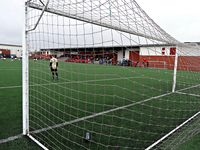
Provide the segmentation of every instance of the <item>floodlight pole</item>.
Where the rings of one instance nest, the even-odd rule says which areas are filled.
[[[177,77],[177,73],[178,59],[178,51],[177,53],[178,49],[179,48],[176,48],[175,57],[174,64],[174,68],[173,79],[173,83],[172,92],[174,93],[176,89],[176,83]]]
[[[28,60],[29,54],[28,56],[27,41],[27,33],[26,29],[27,23],[26,18],[27,20],[27,7],[25,4],[25,25],[23,33],[23,45],[22,62],[22,82],[23,88],[22,86],[23,98],[22,96],[23,104],[22,103],[23,111],[23,135],[28,135],[29,133],[29,85],[29,71],[28,73],[29,68],[29,64]]]

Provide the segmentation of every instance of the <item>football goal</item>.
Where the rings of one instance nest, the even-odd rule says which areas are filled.
[[[135,0],[27,0],[25,7],[25,34],[23,47],[23,134],[26,135],[43,149],[71,149],[75,150],[82,149],[100,150],[143,149],[162,148],[165,142],[184,128],[199,116],[200,107],[200,52],[198,46],[182,44],[165,31],[151,19],[143,9],[139,6]],[[133,67],[144,62],[149,62],[149,67]],[[133,54],[129,57],[129,51],[137,51],[137,54]]]

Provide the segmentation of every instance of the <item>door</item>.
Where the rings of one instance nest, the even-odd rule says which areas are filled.
[[[139,62],[139,51],[130,51],[129,54],[129,60],[137,62]]]

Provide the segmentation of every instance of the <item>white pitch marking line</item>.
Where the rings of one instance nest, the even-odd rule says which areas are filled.
[[[123,109],[134,106],[135,105],[150,101],[151,100],[160,98],[174,93],[171,92],[169,93],[168,93],[160,95],[146,99],[142,101],[137,102],[127,105],[120,107],[119,107],[105,111],[98,113],[88,116],[80,118],[67,122],[66,122],[52,126],[45,128],[44,128],[30,132],[31,133],[35,133],[33,134],[39,133],[52,129],[65,126],[71,124],[79,122],[85,120],[93,118],[99,116],[115,111]]]
[[[69,82],[71,81],[66,82],[56,83],[51,83],[53,82],[42,84],[35,84],[29,86],[31,87],[37,86],[52,85],[58,85],[56,84],[60,85],[65,84],[80,83],[96,82],[103,81],[107,81],[118,80],[125,79],[140,78],[144,78],[142,77],[123,77],[121,78],[116,78],[106,79],[92,80],[77,81],[73,81]],[[19,85],[21,86],[10,86],[0,87],[0,89],[7,89],[16,88],[20,88],[23,86]]]
[[[120,107],[106,111],[102,112],[92,115],[84,117],[67,122],[61,123],[63,124],[58,124],[54,126],[49,127],[40,129],[38,130],[33,131],[30,133],[38,133],[46,131],[52,129],[60,127],[71,124],[79,122],[87,119],[94,118],[94,117],[109,113],[115,111],[129,107],[145,102],[162,97],[172,94],[174,93],[171,92],[169,93],[168,93],[161,95],[157,96],[141,101],[135,103]],[[0,144],[8,142],[21,138],[24,135],[20,134],[19,135],[13,136],[6,139],[4,139],[0,140]],[[181,91],[193,88],[200,86],[200,84],[196,85],[182,89],[176,91],[176,93],[180,91]],[[89,81],[84,81],[87,82],[93,82],[98,80],[87,80]],[[171,132],[171,134],[168,134],[164,137],[166,138],[172,134]],[[115,80],[118,79],[124,79],[122,78],[115,78]],[[22,87],[20,86],[11,86],[14,87]],[[78,83],[76,82],[82,82],[80,81],[74,81],[74,82]],[[37,85],[30,85],[33,86],[38,86],[39,84]],[[132,78],[137,78],[137,77],[129,77]],[[45,84],[48,85],[52,85],[50,84]],[[69,83],[71,82],[67,82],[65,83]],[[175,132],[174,130],[173,134]],[[156,146],[158,144],[157,142]],[[138,79],[139,78],[141,77],[138,77]],[[57,83],[52,83],[55,84]],[[128,79],[127,77],[126,79]],[[64,84],[63,82],[62,84]],[[0,88],[2,88],[1,86]],[[162,140],[164,140],[163,138]],[[177,131],[177,128],[176,129]],[[154,145],[155,147],[155,144]]]
[[[178,92],[186,90],[193,88],[198,87],[200,86],[200,84],[195,85],[190,87],[184,88],[176,91],[174,92]]]
[[[192,120],[193,119],[200,114],[200,111],[198,112],[184,122],[171,131],[160,139],[155,142],[144,150],[149,150],[156,146],[157,145],[168,137],[181,128],[186,124]],[[182,91],[187,90],[192,88],[199,87],[200,85],[199,83],[198,85],[196,85],[182,89],[175,91],[175,93],[183,93],[179,91]]]
[[[193,96],[196,97],[200,97],[200,95],[188,93],[180,92],[174,92],[178,94]]]
[[[173,94],[173,92],[168,93],[164,94],[149,98],[150,99],[146,99],[142,101],[136,102],[131,104],[116,108],[109,110],[103,112],[97,113],[93,115],[88,116],[80,118],[67,122],[66,122],[52,126],[45,128],[44,128],[30,132],[31,133],[35,133],[33,134],[39,133],[50,130],[56,128],[65,126],[71,124],[79,122],[85,120],[93,118],[99,116],[115,111],[130,107],[134,106],[135,105],[150,101],[151,100],[160,98],[166,96]],[[181,91],[184,90],[189,89],[200,86],[200,84],[196,85],[182,89],[181,89],[177,91]],[[170,136],[172,134],[171,132]],[[167,137],[169,136],[168,134]]]
[[[17,139],[22,138],[23,135],[21,134],[18,135],[9,137],[5,139],[2,139],[0,140],[0,144],[6,143]]]
[[[53,83],[51,82],[43,84],[35,84],[29,86],[31,87],[37,86],[52,85],[60,85],[65,84],[80,83],[87,83],[92,82],[107,81],[117,80],[126,79],[132,79],[147,78],[145,77],[121,77],[123,78],[118,78],[106,79],[92,80],[76,81],[71,81],[70,83],[70,81],[59,83]],[[13,86],[8,86],[0,87],[0,89],[7,89],[18,88],[22,88],[22,87],[21,85],[17,86],[19,85],[15,85]],[[179,90],[176,91],[181,91],[193,88],[200,86],[200,84],[196,85],[195,85],[191,87],[186,88]]]
[[[5,87],[0,87],[0,89],[8,89],[17,88],[21,88],[23,86],[7,86]]]
[[[89,116],[73,120],[74,121],[67,122],[60,124],[53,126],[55,127],[50,127],[37,130],[32,132],[33,133],[37,133],[41,132],[55,128],[56,128],[77,122],[88,119],[98,116],[114,111],[122,109],[128,107],[138,104],[142,103],[143,102],[145,102],[145,99],[144,101],[140,102],[137,102],[126,106],[120,107],[106,111],[102,112]],[[123,78],[119,78],[105,79],[96,80],[80,81],[76,81],[60,83],[60,84],[64,84],[68,83],[66,84],[75,83],[84,83],[91,82],[106,81],[119,80],[124,79],[139,78],[143,78],[141,77],[127,77]],[[4,139],[0,140],[0,144],[3,143],[9,142],[17,139],[22,137],[22,134],[14,136],[13,136],[6,139]],[[7,87],[0,87],[0,89],[4,89],[15,88],[23,87],[21,86],[9,86]],[[46,85],[59,84],[57,83],[48,83],[50,84],[45,84],[29,85],[32,86],[39,86]],[[158,96],[150,98],[150,100],[158,97],[158,98],[161,96]],[[147,102],[148,100],[148,99],[146,100]]]
[[[21,71],[21,68],[12,68],[6,69],[8,68],[5,69],[1,68],[0,70],[6,70],[7,71],[12,70],[10,71],[14,70],[18,70]]]
[[[157,145],[168,137],[175,132],[181,128],[186,124],[192,120],[193,119],[200,114],[200,111],[198,112],[184,122],[171,131],[160,139],[145,149],[146,150],[150,150],[151,149]]]
[[[37,140],[32,136],[30,134],[26,135],[37,144],[41,147],[42,147],[43,150],[48,150],[48,148],[47,148]]]

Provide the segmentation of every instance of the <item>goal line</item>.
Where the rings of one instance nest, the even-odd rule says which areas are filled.
[[[0,139],[0,144],[6,143],[12,141],[16,140],[17,139],[22,138],[24,136],[21,134],[13,136],[12,136],[5,139]]]
[[[181,92],[175,92],[178,94],[187,95],[196,97],[200,97],[200,95],[196,94],[187,93]]]

